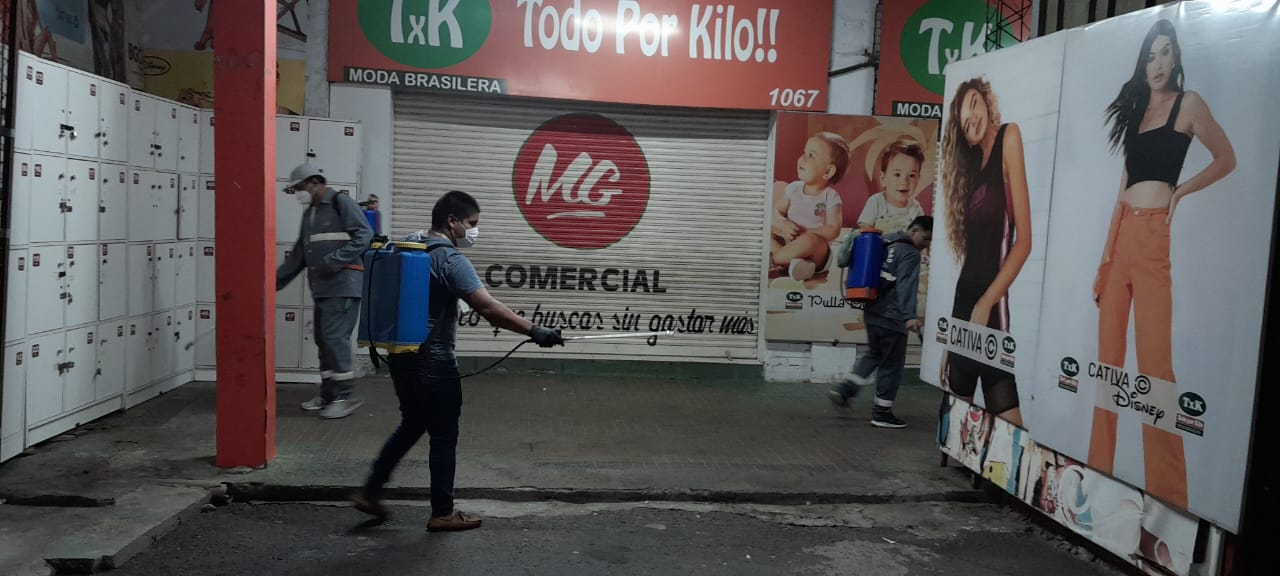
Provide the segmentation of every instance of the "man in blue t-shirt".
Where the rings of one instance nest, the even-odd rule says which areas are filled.
[[[451,191],[439,199],[433,209],[431,230],[413,234],[408,240],[425,243],[431,257],[431,276],[429,294],[429,335],[418,351],[389,355],[388,362],[402,417],[400,425],[383,447],[361,492],[352,497],[354,507],[383,521],[389,516],[381,503],[381,494],[394,468],[425,432],[430,436],[431,517],[427,527],[429,531],[456,531],[477,528],[482,522],[453,509],[453,490],[456,468],[456,455],[462,399],[461,378],[454,351],[457,321],[457,300],[462,299],[495,326],[530,336],[535,343],[545,348],[564,344],[559,331],[534,325],[491,296],[483,286],[470,261],[454,248],[472,247],[478,236],[479,205],[474,198],[463,192]]]

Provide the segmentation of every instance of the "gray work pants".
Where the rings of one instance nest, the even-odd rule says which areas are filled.
[[[351,340],[360,312],[360,299],[347,297],[315,298],[315,307],[314,338],[319,350],[319,361],[321,373],[321,396],[326,402],[347,399],[352,395],[353,381],[355,377]]]

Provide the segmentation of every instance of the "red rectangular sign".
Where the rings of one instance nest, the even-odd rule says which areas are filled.
[[[330,10],[329,80],[461,93],[498,94],[653,105],[748,109],[783,109],[821,111],[826,109],[833,6],[831,0],[739,0],[708,4],[669,0],[357,0],[333,3]]]

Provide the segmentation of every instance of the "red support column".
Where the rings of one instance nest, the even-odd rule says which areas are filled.
[[[275,3],[258,0],[219,0],[213,2],[215,90],[216,205],[215,209],[217,324],[217,466],[262,466],[275,456],[274,309],[275,305],[275,206],[274,201],[276,25]]]

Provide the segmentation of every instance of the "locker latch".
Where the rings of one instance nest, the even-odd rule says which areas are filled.
[[[66,362],[60,363],[56,366],[60,375],[66,372],[75,367],[75,363],[70,361]]]
[[[65,124],[60,124],[60,136],[70,132],[70,138],[74,139],[77,137],[76,130],[74,126],[69,125]]]
[[[69,204],[64,200],[59,202],[59,210],[62,214],[70,211]]]

